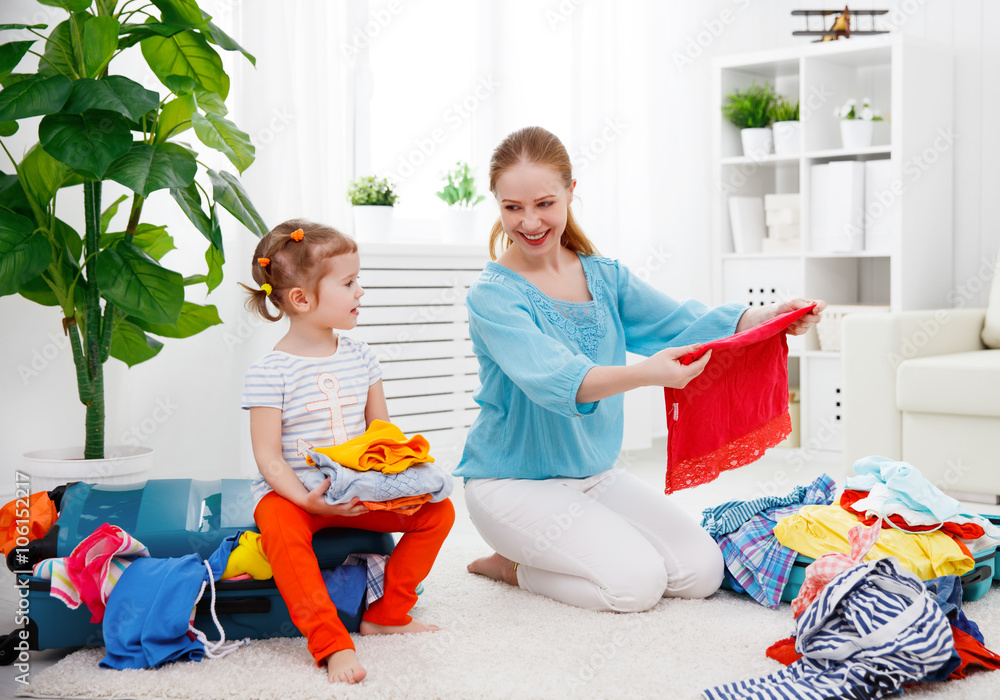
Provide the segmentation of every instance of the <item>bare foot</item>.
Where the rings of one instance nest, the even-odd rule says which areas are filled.
[[[364,636],[374,635],[401,634],[440,631],[439,627],[435,625],[420,622],[416,620],[411,620],[409,624],[395,626],[379,625],[362,619],[360,627],[360,634]]]
[[[518,586],[515,563],[497,553],[495,553],[490,556],[478,559],[471,563],[467,568],[469,572],[476,574],[485,576],[493,580],[507,583],[514,586]]]
[[[334,653],[326,658],[329,683],[341,682],[351,684],[358,683],[366,677],[367,671],[359,664],[354,649],[345,649]]]

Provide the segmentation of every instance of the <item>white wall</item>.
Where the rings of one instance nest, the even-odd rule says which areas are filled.
[[[632,111],[627,137],[615,146],[634,163],[638,149],[648,151],[647,166],[622,174],[606,191],[581,183],[584,214],[602,222],[609,207],[616,231],[601,244],[604,252],[632,263],[657,265],[654,283],[678,297],[710,298],[709,232],[712,197],[708,108],[712,56],[799,44],[790,10],[816,6],[809,2],[729,0],[616,3],[611,0],[554,0],[544,3],[517,4],[524,16],[511,19],[507,2],[483,2],[484,16],[504,16],[476,60],[482,63],[516,45],[519,22],[535,22],[535,33],[572,31],[576,42],[564,65],[539,67],[538,80],[573,80],[573,94],[598,109],[601,95]],[[109,361],[108,440],[136,431],[158,452],[157,475],[214,477],[247,473],[245,415],[238,407],[244,368],[272,342],[280,329],[249,326],[235,282],[245,276],[248,235],[227,218],[223,221],[227,249],[226,282],[206,301],[217,304],[226,326],[216,327],[192,339],[168,341],[160,356],[127,372],[116,360]],[[893,8],[900,30],[953,46],[956,52],[955,281],[965,306],[985,305],[982,260],[995,257],[1000,239],[1000,174],[990,157],[1000,154],[1000,137],[988,116],[1000,112],[1000,50],[984,33],[1000,21],[1000,3],[983,0],[894,0],[854,6]],[[26,450],[82,443],[83,409],[77,401],[71,354],[60,340],[59,313],[13,297],[0,298],[0,442],[0,496],[12,492],[12,472]],[[326,157],[309,137],[317,122],[305,107],[283,122],[274,95],[276,83],[262,84],[263,68],[234,70],[245,82],[232,88],[239,113],[234,119],[259,141],[259,161],[245,179],[268,224],[286,217],[286,199],[273,194],[287,191],[287,172],[275,172],[266,163]],[[263,62],[306,50],[303,44],[284,48],[268,38],[267,27],[240,33],[240,20],[252,27],[261,9],[219,0],[215,19]],[[476,135],[475,144],[495,143],[508,131],[505,105],[525,95],[512,80],[476,127],[492,133]],[[59,11],[24,0],[5,0],[0,9],[0,22],[23,21]],[[177,237],[195,236],[162,193],[147,204]],[[622,47],[649,46],[647,56],[627,54],[608,65],[596,65],[592,56],[605,54],[612,34]],[[335,176],[326,200],[316,205],[316,218],[347,216]],[[576,114],[568,141],[583,145],[594,136],[592,115]],[[196,272],[200,262],[171,253],[163,262]],[[78,224],[79,197],[71,192],[64,196],[68,220]],[[352,158],[339,139],[326,137],[324,148]],[[423,0],[410,11],[433,12],[433,0]],[[348,32],[350,27],[336,26],[338,14],[330,12],[331,31]],[[255,89],[259,89],[262,108],[254,115]],[[326,61],[336,60],[337,51],[326,51]],[[571,24],[551,20],[566,16]]]

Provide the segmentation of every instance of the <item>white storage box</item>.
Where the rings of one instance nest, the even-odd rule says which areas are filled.
[[[821,313],[822,319],[815,327],[818,337],[820,349],[824,351],[840,352],[841,346],[842,320],[847,313],[888,313],[890,309],[889,305],[867,304],[859,304],[855,305],[830,305]]]

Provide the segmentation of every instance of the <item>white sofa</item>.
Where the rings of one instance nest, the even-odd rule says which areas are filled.
[[[1000,314],[1000,280],[994,279],[989,312],[985,309],[945,309],[888,314],[844,316],[842,341],[844,456],[848,475],[858,457],[880,455],[909,462],[940,488],[961,499],[986,500],[1000,494],[1000,349],[990,349],[984,341],[1000,348],[997,318]]]

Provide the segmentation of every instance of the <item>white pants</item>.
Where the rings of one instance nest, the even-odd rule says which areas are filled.
[[[471,479],[464,484],[469,515],[484,540],[499,554],[518,563],[517,575],[519,587],[579,607],[597,610],[628,612],[648,610],[663,597],[703,598],[714,593],[722,583],[724,562],[720,549],[706,531],[666,497],[624,470],[612,469],[589,478],[515,479]]]

